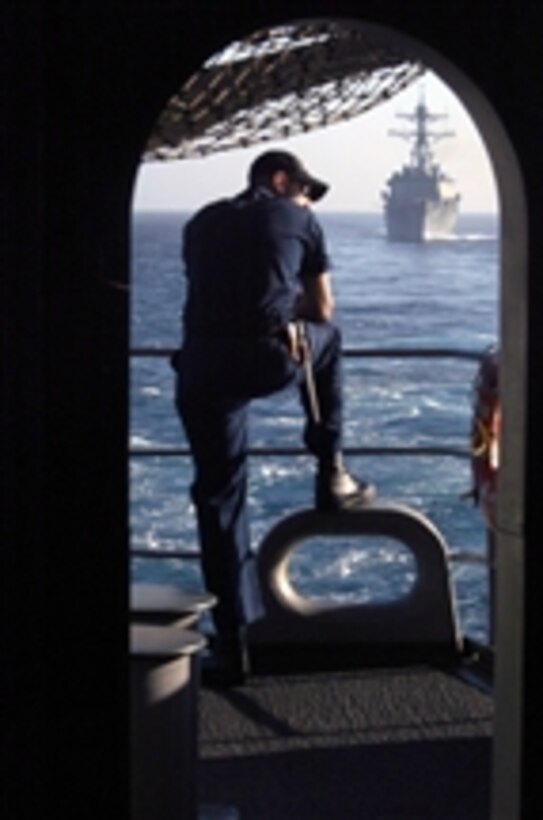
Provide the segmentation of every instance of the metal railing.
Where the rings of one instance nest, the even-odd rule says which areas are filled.
[[[450,359],[480,362],[484,354],[476,351],[446,348],[348,348],[343,349],[343,358],[349,359]],[[464,448],[444,446],[390,446],[366,447],[346,446],[344,450],[346,456],[443,456],[464,459],[469,459],[471,454],[468,445]],[[171,457],[190,457],[189,447],[164,447],[132,447],[129,451],[130,458]],[[140,558],[198,560],[199,552],[195,551],[148,549],[131,548],[130,556]],[[250,447],[247,454],[251,457],[286,456],[291,457],[307,456],[307,450],[301,446],[297,447]],[[176,350],[172,348],[158,348],[136,347],[130,350],[130,358],[145,358],[168,359]],[[452,550],[447,557],[453,562],[488,564],[488,556],[460,550]]]

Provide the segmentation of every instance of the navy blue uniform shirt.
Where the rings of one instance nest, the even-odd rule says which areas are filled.
[[[284,326],[295,317],[295,302],[304,278],[318,276],[330,268],[321,227],[310,209],[298,205],[263,188],[256,188],[231,199],[220,200],[203,208],[186,224],[183,237],[183,256],[188,287],[183,316],[185,336],[221,336],[262,337]]]

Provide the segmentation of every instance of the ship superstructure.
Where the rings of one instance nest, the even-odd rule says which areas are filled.
[[[420,242],[449,237],[454,229],[458,213],[460,195],[455,192],[453,180],[445,174],[434,158],[430,143],[441,138],[455,136],[453,131],[429,131],[428,124],[447,115],[430,113],[422,97],[414,111],[396,115],[415,123],[415,129],[403,131],[390,131],[391,136],[398,136],[413,141],[409,164],[391,175],[387,182],[387,187],[383,194],[385,219],[388,239],[392,241]]]

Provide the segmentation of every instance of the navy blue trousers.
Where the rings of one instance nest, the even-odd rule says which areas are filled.
[[[307,333],[312,353],[314,377],[322,421],[318,425],[313,421],[302,367],[293,361],[284,342],[277,339],[248,340],[200,337],[188,339],[181,351],[177,366],[176,406],[190,445],[194,466],[194,480],[190,491],[196,510],[204,579],[207,589],[218,597],[218,604],[213,613],[216,627],[220,634],[231,634],[242,625],[258,619],[263,614],[254,554],[251,549],[247,502],[247,415],[251,399],[270,395],[291,385],[298,386],[306,417],[304,440],[309,451],[319,460],[328,460],[341,449],[342,407],[341,341],[339,329],[329,323],[307,323]]]

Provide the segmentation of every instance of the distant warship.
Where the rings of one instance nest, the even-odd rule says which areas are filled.
[[[432,132],[428,130],[428,123],[446,116],[442,114],[431,114],[422,99],[411,114],[398,114],[397,116],[416,122],[416,129],[408,131],[390,131],[391,135],[414,140],[411,152],[410,163],[391,175],[387,182],[387,188],[383,194],[385,219],[388,239],[392,241],[419,242],[447,237],[451,235],[457,219],[460,196],[454,192],[453,182],[441,169],[434,159],[430,145],[432,140],[455,135],[452,131]]]

